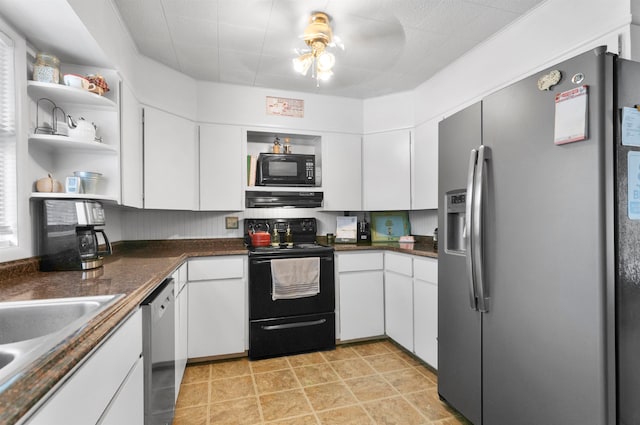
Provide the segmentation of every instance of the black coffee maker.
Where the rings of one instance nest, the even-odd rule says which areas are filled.
[[[39,241],[40,267],[41,271],[84,270],[94,269],[103,266],[103,255],[111,255],[111,246],[104,231],[95,227],[105,225],[105,215],[103,207],[99,202],[86,200],[43,200],[39,214]],[[101,234],[107,251],[99,251],[99,246],[97,234]]]

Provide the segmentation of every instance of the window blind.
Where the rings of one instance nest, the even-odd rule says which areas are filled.
[[[17,203],[16,132],[16,108],[14,43],[6,34],[0,32],[0,249],[17,245]]]

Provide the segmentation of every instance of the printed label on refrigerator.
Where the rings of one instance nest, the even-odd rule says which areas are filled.
[[[629,151],[628,156],[628,217],[632,220],[640,220],[640,151]]]
[[[585,140],[587,137],[587,126],[588,86],[584,85],[567,91],[557,94],[555,98],[555,115],[554,138],[554,143],[558,145]]]
[[[622,110],[622,120],[621,131],[622,145],[631,146],[640,146],[640,112],[636,108],[624,107]]]

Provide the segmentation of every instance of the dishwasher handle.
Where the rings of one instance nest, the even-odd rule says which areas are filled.
[[[173,278],[167,278],[142,304],[148,304],[151,309],[152,314],[151,315],[152,321],[157,321],[161,320],[165,313],[170,310],[171,305],[175,302],[175,287]]]

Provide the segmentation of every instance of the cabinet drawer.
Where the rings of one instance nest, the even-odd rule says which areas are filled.
[[[344,253],[336,254],[338,259],[338,272],[346,272],[372,270],[382,270],[384,266],[383,257],[383,252],[359,252],[357,253]]]
[[[414,258],[414,277],[421,280],[432,283],[437,284],[438,276],[437,260],[433,259]]]
[[[198,259],[191,259],[188,263],[188,281],[240,278],[244,278],[244,256],[222,256],[220,257],[213,257]]]
[[[411,256],[392,253],[387,252],[385,255],[385,271],[390,271],[404,275],[409,277],[413,276],[412,260]]]

